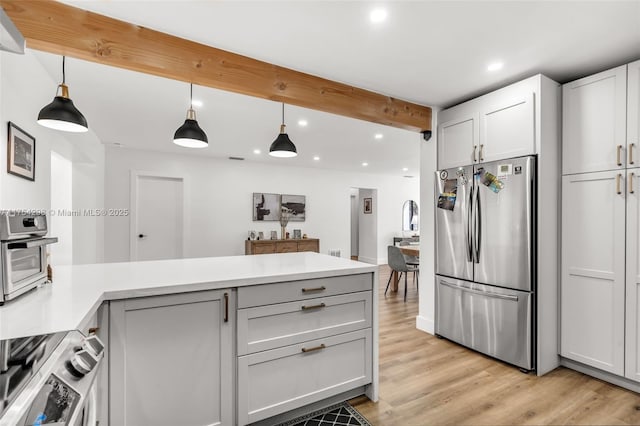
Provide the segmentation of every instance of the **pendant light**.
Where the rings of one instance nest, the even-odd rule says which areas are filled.
[[[282,123],[280,129],[280,133],[274,142],[270,145],[269,155],[276,157],[281,157],[288,158],[297,156],[297,152],[296,148],[294,144],[289,138],[287,133],[285,133],[284,114],[284,103],[282,103]]]
[[[187,117],[183,125],[178,128],[175,132],[173,142],[177,145],[189,148],[204,148],[208,146],[208,138],[204,131],[201,129],[196,120],[195,110],[193,108],[193,85],[191,82],[190,87],[190,107],[187,112]]]
[[[43,126],[57,130],[79,133],[88,131],[88,125],[86,120],[82,113],[74,106],[73,102],[69,97],[69,90],[66,84],[65,65],[65,56],[63,56],[62,69],[63,80],[56,90],[56,95],[51,103],[42,108],[39,113],[37,123]],[[58,89],[60,89],[60,95],[58,95]]]

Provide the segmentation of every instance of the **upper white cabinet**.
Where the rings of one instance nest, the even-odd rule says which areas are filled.
[[[562,214],[563,220],[562,237],[561,336],[561,356],[622,376],[624,370],[625,272],[625,214],[624,171],[607,171],[603,172],[563,176],[562,193]]]
[[[463,166],[471,164],[478,161],[479,129],[479,117],[478,113],[473,113],[469,114],[463,114],[449,121],[439,124],[438,129],[438,160],[439,168],[449,168]]]
[[[438,136],[438,168],[442,169],[462,166],[539,153],[536,148],[536,102],[542,91],[544,76],[538,75],[445,110],[439,113]],[[549,95],[555,97],[555,93]]]
[[[231,310],[233,292],[217,290],[115,301],[110,303],[110,424],[126,426],[155,425],[233,425],[234,387],[234,347],[233,328],[235,312]]]
[[[486,162],[533,154],[535,150],[534,105],[534,94],[530,92],[526,93],[519,93],[506,94],[484,108],[481,113],[480,134],[480,144],[478,148],[479,162]]]
[[[640,166],[640,155],[639,151],[640,145],[640,61],[636,61],[628,65],[628,84],[627,107],[627,165],[631,168]]]
[[[625,65],[565,84],[563,88],[563,174],[570,174],[618,169],[625,168],[627,92],[627,66]]]

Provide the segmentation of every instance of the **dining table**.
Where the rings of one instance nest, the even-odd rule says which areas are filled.
[[[405,245],[403,246],[399,246],[400,250],[404,255],[411,256],[419,257],[420,253],[420,245]],[[399,275],[397,271],[393,271],[392,286],[392,292],[398,292]]]

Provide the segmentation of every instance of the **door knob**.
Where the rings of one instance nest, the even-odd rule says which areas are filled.
[[[138,237],[139,238],[141,239],[146,237],[147,236],[143,234],[139,234]]]

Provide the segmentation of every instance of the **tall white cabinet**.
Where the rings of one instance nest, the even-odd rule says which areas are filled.
[[[638,199],[639,173],[637,151],[640,122],[640,60],[563,85],[563,164],[562,219],[561,318],[561,354],[564,358],[595,369],[586,371],[596,375],[599,370],[611,374],[610,378],[620,377],[624,386],[624,378],[640,382],[640,254],[638,247],[640,238],[640,203]]]

